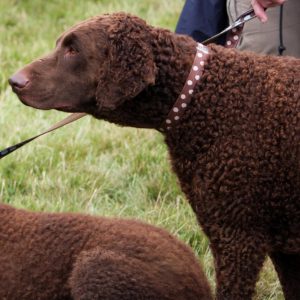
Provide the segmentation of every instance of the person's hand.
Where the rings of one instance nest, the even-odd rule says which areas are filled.
[[[267,21],[267,16],[264,10],[264,8],[274,7],[279,6],[284,2],[287,0],[251,0],[251,3],[253,8],[255,12],[257,17],[259,18],[262,23],[266,23]]]

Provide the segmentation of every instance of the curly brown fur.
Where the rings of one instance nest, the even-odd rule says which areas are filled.
[[[271,257],[279,276],[286,299],[297,299],[300,292],[300,186],[300,88],[300,61],[290,57],[278,57],[239,52],[211,44],[209,58],[202,78],[195,88],[191,102],[175,130],[165,136],[174,170],[180,180],[180,184],[196,214],[201,225],[209,239],[215,262],[217,287],[216,299],[251,299],[259,273],[267,253]],[[128,14],[120,13],[92,18],[71,28],[63,34],[55,50],[41,62],[36,61],[26,66],[18,73],[28,83],[23,87],[17,86],[18,81],[14,74],[10,81],[21,100],[26,104],[41,109],[60,108],[58,103],[64,103],[63,110],[84,112],[120,125],[144,128],[157,128],[166,117],[185,83],[195,55],[197,43],[189,37],[176,35],[167,30],[146,25],[144,21]],[[67,73],[67,80],[59,84],[54,84],[55,90],[65,92],[58,95],[52,92],[48,82],[52,82],[52,75]],[[73,57],[63,58],[62,54],[72,46],[72,37],[79,52]],[[76,68],[75,61],[86,67],[93,64],[86,72]],[[73,88],[74,82],[80,82],[81,86],[79,96]],[[54,58],[61,63],[49,68]],[[50,96],[44,101],[43,95],[45,89]],[[89,91],[86,96],[82,98],[83,91]],[[36,69],[39,75],[39,83],[35,74]],[[91,60],[86,53],[93,54]],[[86,78],[91,78],[92,86]],[[69,70],[66,65],[74,66]]]
[[[80,214],[68,213],[39,213],[16,209],[0,202],[0,299],[5,300],[66,300],[129,299],[191,299],[207,300],[212,299],[209,285],[200,265],[191,249],[165,230],[138,221],[121,219],[110,219]]]

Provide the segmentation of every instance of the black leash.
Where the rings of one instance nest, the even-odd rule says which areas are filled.
[[[283,51],[287,50],[286,49],[286,48],[283,44],[283,38],[282,29],[283,13],[283,3],[280,7],[280,18],[279,29],[279,33],[280,45],[278,47],[278,52],[279,50],[278,56],[282,56]]]
[[[42,133],[35,136],[31,138],[19,143],[4,149],[0,151],[0,159],[1,159],[11,153],[28,143],[33,140],[43,135],[59,128],[74,121],[87,115],[86,113],[72,113],[74,114],[70,115],[66,118]]]

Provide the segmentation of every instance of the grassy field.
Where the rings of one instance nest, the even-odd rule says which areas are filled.
[[[0,161],[0,196],[2,201],[21,208],[39,211],[66,211],[83,212],[111,217],[135,218],[167,229],[193,247],[197,255],[202,262],[210,282],[214,287],[213,263],[207,240],[198,226],[195,216],[184,198],[170,169],[167,152],[161,135],[155,131],[120,128],[110,124],[86,117],[73,124],[42,137]],[[56,38],[70,26],[91,16],[119,11],[129,12],[143,18],[151,25],[174,29],[185,0],[148,0],[142,1],[124,0],[80,1],[52,0],[48,1],[36,0],[0,0],[0,124],[1,128],[0,145],[1,149],[26,139],[46,129],[65,117],[65,114],[54,111],[39,111],[22,105],[7,84],[8,77],[24,65],[53,49]],[[258,284],[256,299],[283,299],[281,289],[275,272],[270,262],[267,260]]]

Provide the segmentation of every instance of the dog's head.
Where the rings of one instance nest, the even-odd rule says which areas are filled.
[[[55,109],[67,112],[85,112],[93,114],[97,111],[111,111],[128,99],[133,98],[149,85],[155,84],[156,69],[151,49],[148,45],[150,32],[152,27],[139,18],[126,13],[116,13],[118,14],[106,15],[92,18],[75,25],[62,34],[57,40],[55,49],[50,53],[30,63],[9,78],[13,90],[24,104],[40,109]]]

